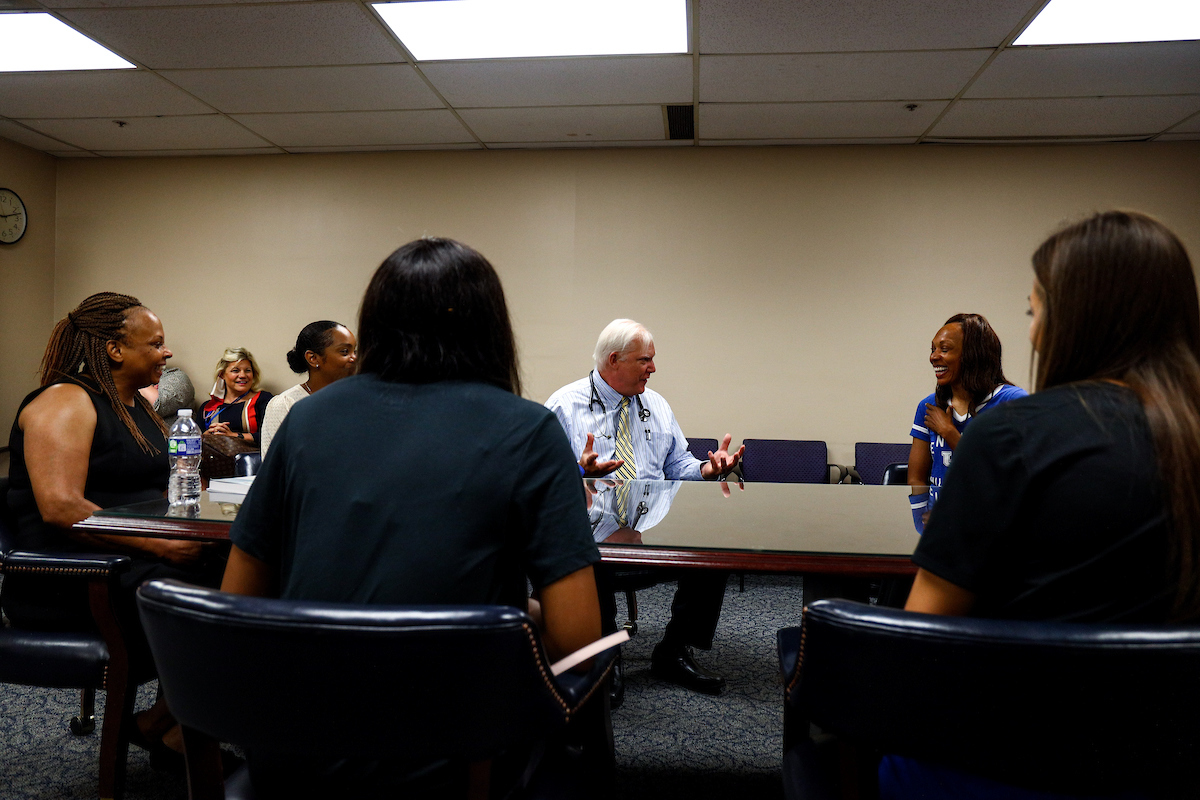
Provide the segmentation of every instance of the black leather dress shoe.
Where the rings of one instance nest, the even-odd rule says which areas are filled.
[[[694,661],[690,647],[670,645],[660,642],[653,651],[651,663],[651,673],[657,678],[671,682],[697,692],[714,695],[720,694],[727,683],[724,678],[700,666]]]
[[[623,664],[621,655],[618,654],[613,665],[613,671],[609,685],[610,705],[611,709],[619,708],[623,702],[625,690]]]

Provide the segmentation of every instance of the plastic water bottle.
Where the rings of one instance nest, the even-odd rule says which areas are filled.
[[[170,429],[168,441],[168,454],[170,465],[168,489],[169,513],[173,515],[192,515],[198,512],[201,487],[200,469],[202,449],[201,431],[193,419],[191,409],[183,409],[178,412],[178,417]]]

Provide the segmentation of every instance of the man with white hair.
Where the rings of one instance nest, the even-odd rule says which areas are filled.
[[[601,331],[594,354],[595,369],[586,377],[557,390],[545,404],[558,417],[579,460],[582,474],[590,478],[611,474],[623,483],[617,487],[618,514],[624,513],[621,488],[634,480],[712,480],[724,476],[738,464],[745,447],[730,455],[728,451],[732,436],[726,435],[720,448],[705,461],[693,457],[687,448],[687,442],[666,400],[645,385],[655,370],[653,337],[645,327],[630,319],[616,319]],[[710,649],[722,606],[727,573],[684,569],[675,573],[664,572],[664,579],[678,578],[678,587],[672,606],[672,617],[652,657],[653,675],[703,693],[719,694],[726,680],[696,664],[690,648]],[[598,568],[596,577],[605,631],[614,631],[616,611],[611,570]]]

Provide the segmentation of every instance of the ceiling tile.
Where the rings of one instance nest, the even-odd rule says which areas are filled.
[[[691,140],[629,140],[625,141],[584,141],[580,142],[572,141],[557,142],[548,144],[543,142],[488,142],[488,148],[497,150],[512,149],[576,149],[674,147],[689,147],[694,144]]]
[[[401,62],[405,60],[390,35],[356,3],[320,3],[132,9],[80,10],[61,12],[82,31],[127,57],[153,69],[327,65]]]
[[[277,145],[288,148],[322,146],[340,146],[434,144],[474,141],[449,110],[418,110],[414,111],[378,111],[327,113],[236,115],[236,119]]]
[[[1169,127],[1200,108],[1200,95],[1158,97],[1121,97],[1014,100],[964,100],[957,102],[931,132],[934,137],[1033,137],[1058,136],[1114,136],[1152,134]]]
[[[71,149],[76,142],[60,141],[7,120],[0,119],[0,137],[7,139],[34,149],[46,151],[54,150],[58,151]]]
[[[288,152],[297,154],[312,153],[371,152],[433,150],[480,150],[482,146],[475,142],[469,143],[428,144],[380,145],[352,146],[291,147],[286,148]]]
[[[126,126],[117,126],[112,119],[31,119],[22,121],[35,129],[90,150],[160,150],[261,147],[265,144],[261,139],[224,116],[212,115],[172,117],[132,117],[126,120]]]
[[[259,148],[233,148],[211,149],[165,150],[97,150],[97,154],[108,157],[180,157],[203,156],[278,155],[282,155],[281,150],[275,147],[261,147]]]
[[[150,6],[162,6],[166,4],[166,0],[40,0],[41,4],[49,8],[58,9],[83,8],[89,9],[96,8],[126,8]],[[187,5],[237,4],[252,3],[258,4],[269,3],[291,3],[297,0],[186,0]],[[175,3],[181,5],[184,3]]]
[[[263,69],[164,71],[163,76],[225,113],[284,112],[310,112],[442,108],[443,104],[407,63],[379,65],[328,67],[298,67]]]
[[[150,72],[143,70],[119,70],[115,71],[69,72],[0,73],[0,107],[8,117],[26,118],[173,115],[210,113],[212,109]]]
[[[915,144],[919,137],[878,137],[876,138],[793,139],[785,139],[711,140],[702,140],[699,144],[703,146],[790,146],[797,145],[810,146],[833,145],[867,145]]]
[[[908,110],[905,102],[887,102],[736,104],[701,104],[699,134],[704,140],[721,139],[807,139],[897,137],[915,137],[920,135],[947,105],[945,101],[917,102],[915,110]]]
[[[902,0],[744,0],[705,0],[696,3],[696,23],[700,53],[746,53],[825,52],[877,50],[920,50],[998,47],[1036,4],[1035,0],[925,0],[919,3]]]
[[[423,63],[420,68],[448,102],[457,107],[478,107],[668,103],[682,104],[692,102],[692,60],[690,56],[582,58]]]
[[[1193,132],[1200,132],[1200,114],[1197,114],[1179,124],[1171,129],[1168,133]]]
[[[534,108],[468,109],[460,112],[465,121],[484,142],[569,142],[576,139],[603,141],[632,140],[656,140],[666,138],[663,114],[660,105],[648,106],[589,106]]]
[[[1200,92],[1200,42],[1160,42],[1110,45],[1080,45],[1063,47],[1005,48],[965,95],[970,98],[1051,97],[1076,97],[1106,95],[1176,94]]]
[[[700,102],[760,102],[783,101],[931,99],[952,99],[983,64],[992,50],[960,50],[935,52],[777,55],[741,55],[703,56],[700,61]]]

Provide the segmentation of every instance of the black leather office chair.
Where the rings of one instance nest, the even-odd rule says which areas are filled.
[[[925,615],[832,599],[808,606],[801,627],[778,632],[779,656],[785,682],[785,786],[812,788],[813,770],[821,767],[808,733],[810,722],[837,736],[845,750],[835,762],[852,763],[847,751],[891,753],[935,762],[1012,785],[1073,794],[1106,794],[1128,789],[1147,792],[1195,790],[1194,766],[1200,762],[1200,627],[1099,625],[991,620]]]
[[[908,467],[907,463],[894,463],[887,466],[884,470],[882,480],[882,485],[907,485]]]
[[[124,555],[67,553],[54,555],[13,550],[13,523],[7,512],[8,476],[0,478],[0,571],[7,580],[36,578],[56,581],[63,585],[76,581],[86,585],[79,593],[87,597],[96,626],[95,630],[78,630],[74,620],[48,618],[37,628],[0,627],[0,683],[57,688],[76,688],[82,690],[81,714],[70,721],[71,730],[79,736],[93,732],[95,725],[93,710],[96,689],[105,689],[106,695],[99,758],[99,797],[120,798],[123,794],[129,736],[137,684],[153,678],[152,664],[131,665],[125,639],[117,623],[110,593],[119,575],[129,566],[130,558]]]
[[[856,442],[855,447],[855,464],[854,471],[860,483],[871,485],[886,485],[885,477],[888,467],[898,464],[907,464],[911,443],[902,443]]]
[[[329,758],[350,757],[416,764],[447,758],[469,763],[473,791],[485,789],[490,758],[543,740],[579,739],[585,762],[607,780],[614,762],[605,682],[616,650],[600,655],[588,674],[552,676],[536,627],[526,613],[505,606],[370,606],[263,599],[227,594],[172,581],[151,581],[138,590],[139,611],[159,669],[167,703],[184,728],[191,797],[220,797],[221,775],[217,741],[238,744],[253,753]],[[253,797],[243,773],[225,783],[226,797]],[[585,781],[598,773],[584,769],[577,776]]]
[[[256,475],[261,466],[262,454],[258,451],[239,453],[234,456],[234,477],[244,477]]]

